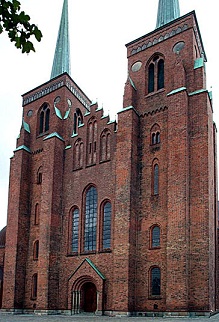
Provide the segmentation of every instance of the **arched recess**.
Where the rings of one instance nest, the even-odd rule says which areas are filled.
[[[161,140],[161,131],[160,127],[156,122],[152,127],[150,131],[150,143],[151,145],[160,144]]]
[[[49,105],[48,103],[44,103],[40,108],[38,112],[38,118],[37,135],[39,135],[45,133],[49,131],[50,123],[50,110]]]
[[[111,154],[111,132],[107,129],[106,129],[101,133],[100,140],[100,161],[106,161],[110,160]]]
[[[82,312],[91,312],[96,313],[98,312],[102,314],[103,307],[103,303],[104,286],[105,278],[103,274],[99,270],[90,259],[86,258],[82,262],[71,275],[68,280],[68,286],[69,291],[68,296],[68,308],[71,312],[71,314],[78,314]]]

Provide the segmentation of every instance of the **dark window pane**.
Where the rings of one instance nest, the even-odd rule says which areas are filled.
[[[153,228],[152,231],[152,247],[159,247],[160,245],[160,228],[157,226]]]
[[[42,111],[41,110],[40,117],[39,132],[39,134],[43,133],[44,119],[44,112]]]
[[[154,63],[150,64],[148,72],[148,93],[150,93],[154,91],[154,64],[152,64]]]
[[[160,269],[158,267],[151,269],[151,294],[154,295],[160,295]]]
[[[73,211],[72,218],[72,252],[77,252],[78,250],[78,243],[79,237],[78,233],[79,227],[79,211],[80,210],[76,209]]]
[[[111,247],[111,204],[112,203],[108,202],[104,205],[103,218],[103,230],[102,243],[102,247],[103,249],[107,249]]]
[[[159,166],[156,164],[154,167],[154,195],[157,195],[159,192]]]
[[[97,218],[97,191],[95,187],[91,187],[86,193],[85,210],[84,239],[84,250],[87,251],[91,251],[96,249],[96,238],[97,230],[96,232]]]
[[[48,131],[49,129],[50,114],[50,109],[47,109],[46,112],[45,128],[45,131]]]
[[[161,58],[161,60],[159,60],[158,65],[158,73],[157,86],[158,90],[164,88],[164,62]]]

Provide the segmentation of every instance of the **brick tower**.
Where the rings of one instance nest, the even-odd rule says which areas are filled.
[[[21,130],[11,162],[9,200],[4,269],[4,280],[2,309],[9,312],[23,312],[77,314],[85,311],[100,314],[131,314],[141,316],[175,315],[208,315],[218,310],[216,281],[217,269],[217,245],[216,241],[217,215],[215,126],[213,122],[211,96],[206,87],[205,67],[206,57],[194,11],[180,17],[179,2],[175,0],[159,0],[156,30],[127,44],[128,68],[128,78],[125,85],[123,109],[118,114],[118,123],[111,122],[97,103],[92,103],[70,76],[70,60],[68,28],[68,1],[64,0],[63,8],[51,76],[48,82],[23,95],[23,117]]]

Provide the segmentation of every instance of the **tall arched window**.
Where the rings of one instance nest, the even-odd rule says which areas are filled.
[[[38,260],[39,254],[39,240],[37,240],[34,242],[33,249],[33,258],[34,260]]]
[[[44,104],[41,110],[39,117],[39,134],[41,134],[48,131],[49,130],[50,120],[50,111],[49,106],[48,104]]]
[[[152,62],[149,66],[148,73],[148,93],[154,92],[154,65]]]
[[[76,208],[72,211],[72,252],[78,252],[79,238],[79,210],[80,209]]]
[[[157,88],[158,90],[164,88],[164,61],[165,60],[161,59],[158,61],[157,70]]]
[[[148,93],[152,93],[153,92],[161,89],[164,88],[164,60],[161,56],[157,55],[155,55],[150,63],[148,67]]]
[[[155,296],[159,296],[161,293],[161,275],[160,268],[158,267],[153,267],[151,270],[151,295]]]
[[[110,202],[106,202],[103,207],[103,214],[102,231],[102,249],[110,249],[111,247],[111,204]]]
[[[158,164],[155,164],[153,168],[153,193],[154,195],[158,195],[159,193],[159,168]]]
[[[156,225],[155,227],[154,225],[151,229],[151,248],[161,247],[160,246],[160,227]]]
[[[97,189],[92,186],[87,190],[85,198],[85,206],[84,227],[84,251],[91,251],[96,250],[97,227]]]
[[[37,292],[38,284],[37,286],[38,282],[38,278],[37,274],[34,274],[32,277],[31,293],[31,297],[32,299],[36,299],[37,297]]]

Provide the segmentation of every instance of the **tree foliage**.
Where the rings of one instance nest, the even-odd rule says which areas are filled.
[[[4,31],[6,31],[10,40],[14,43],[16,47],[22,50],[22,53],[28,53],[35,50],[34,45],[30,39],[33,35],[37,41],[41,41],[42,36],[41,32],[35,24],[30,24],[30,17],[23,11],[21,11],[21,3],[17,0],[0,0],[0,35]]]

